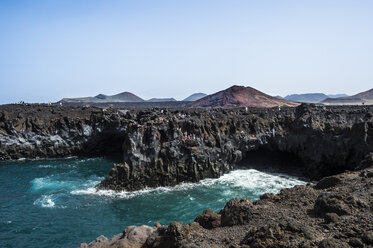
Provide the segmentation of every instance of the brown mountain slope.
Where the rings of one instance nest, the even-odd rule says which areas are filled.
[[[236,85],[227,89],[205,97],[194,102],[190,103],[190,107],[265,107],[288,106],[296,106],[300,104],[289,101],[282,99],[280,99],[270,96],[251,87],[237,86]]]

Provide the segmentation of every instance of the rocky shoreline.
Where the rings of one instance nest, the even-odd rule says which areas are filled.
[[[286,164],[293,164],[303,169],[308,177],[315,179],[349,170],[353,170],[363,166],[365,156],[373,151],[373,106],[357,106],[327,107],[304,105],[295,108],[291,107],[283,108],[194,109],[177,110],[169,109],[104,109],[92,107],[66,107],[42,105],[2,105],[0,109],[0,160],[27,158],[54,158],[70,156],[101,156],[122,155],[123,162],[115,165],[110,173],[98,187],[99,189],[126,190],[137,190],[147,187],[172,186],[184,182],[196,182],[205,178],[215,178],[239,166],[261,164],[260,159],[274,157],[270,163],[281,162],[279,168]]]
[[[209,109],[131,109],[37,105],[2,105],[0,109],[0,160],[27,158],[54,158],[70,156],[103,156],[122,155],[123,161],[115,165],[109,174],[96,188],[101,189],[134,191],[147,187],[172,186],[184,182],[196,182],[205,178],[216,178],[240,166],[263,166],[267,164],[293,172],[285,166],[290,164],[303,171],[310,178],[317,179],[351,170],[363,170],[325,178],[316,185],[300,186],[282,191],[279,195],[265,195],[258,201],[253,203],[247,200],[232,199],[219,214],[207,210],[191,224],[172,223],[168,226],[142,227],[128,227],[125,232],[108,240],[102,237],[87,246],[92,247],[315,247],[371,246],[372,236],[372,169],[363,169],[373,165],[373,106],[350,106],[330,107],[303,105],[297,107]]]
[[[176,112],[168,111],[162,115],[154,111],[142,111],[137,114],[137,121],[133,121],[127,125],[123,148],[124,163],[116,164],[104,181],[98,185],[98,189],[125,190],[138,190],[146,187],[171,186],[176,185],[182,182],[196,182],[205,178],[216,178],[241,165],[261,163],[256,158],[267,158],[276,153],[280,155],[279,160],[284,163],[295,164],[304,170],[308,177],[315,179],[341,172],[347,169],[353,170],[360,167],[364,157],[373,151],[373,107],[363,108],[346,107],[342,108],[329,108],[303,105],[295,108],[249,109],[233,109],[191,110],[183,112]],[[275,157],[270,163],[277,162]]]
[[[373,247],[373,166],[360,171],[343,173],[338,175],[323,178],[316,185],[310,184],[282,190],[280,194],[265,194],[261,196],[260,200],[253,202],[246,199],[231,199],[220,212],[216,213],[211,210],[206,210],[189,224],[174,222],[167,226],[163,226],[157,223],[152,227],[148,226],[129,226],[123,232],[109,239],[102,236],[88,244],[82,243],[80,248],[123,247],[139,248],[156,247],[181,247],[185,248],[198,247],[256,247],[260,248],[269,247],[342,247]]]

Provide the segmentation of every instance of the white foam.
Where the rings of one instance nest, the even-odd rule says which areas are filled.
[[[103,178],[97,177],[96,176],[90,177],[93,179],[85,180],[77,179],[71,180],[57,180],[58,177],[59,179],[59,175],[55,176],[51,175],[43,178],[36,178],[31,181],[32,186],[30,190],[35,191],[45,190],[54,191],[60,189],[74,190],[78,188],[88,188],[98,184]]]
[[[94,187],[90,187],[71,191],[70,193],[76,195],[94,195],[112,197],[126,199],[132,198],[141,195],[152,193],[162,194],[171,191],[184,191],[199,187],[226,186],[230,188],[238,188],[250,190],[257,194],[270,193],[277,193],[284,188],[289,188],[298,185],[303,185],[306,183],[298,178],[278,173],[268,173],[262,172],[252,169],[246,169],[244,170],[235,170],[216,179],[204,179],[197,183],[183,183],[174,187],[169,187],[147,188],[138,191],[128,192],[127,191],[117,192],[113,190],[98,190]],[[223,193],[226,195],[232,195],[232,190],[226,188]],[[192,197],[190,200],[194,200]]]
[[[34,205],[38,205],[45,208],[51,208],[55,207],[55,203],[54,202],[51,198],[51,196],[45,195],[43,195],[43,196],[34,201]]]
[[[31,181],[32,185],[32,190],[37,191],[41,190],[42,189],[47,189],[51,190],[52,189],[67,188],[73,182],[66,181],[62,181],[54,180],[51,178],[53,175],[48,177],[42,178],[36,178]]]

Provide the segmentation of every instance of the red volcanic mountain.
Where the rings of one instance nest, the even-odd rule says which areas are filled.
[[[263,93],[251,87],[237,86],[233,86],[227,89],[205,97],[189,104],[190,107],[265,107],[288,106],[296,106],[300,104],[283,99],[279,99]]]

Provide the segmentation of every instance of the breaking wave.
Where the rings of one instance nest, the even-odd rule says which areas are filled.
[[[249,190],[256,195],[260,195],[266,193],[279,193],[281,189],[305,184],[305,182],[296,177],[291,176],[279,173],[269,173],[263,172],[253,169],[244,169],[240,170],[236,170],[215,179],[204,179],[197,183],[183,183],[174,187],[167,187],[147,188],[142,190],[130,192],[125,191],[119,192],[111,190],[98,190],[94,187],[91,187],[83,189],[79,189],[71,191],[71,194],[78,195],[93,195],[104,196],[127,199],[142,195],[151,194],[163,194],[172,191],[187,191],[193,189],[204,189],[206,188],[220,190],[223,188],[225,189],[225,194],[230,194],[232,189],[241,190]]]

